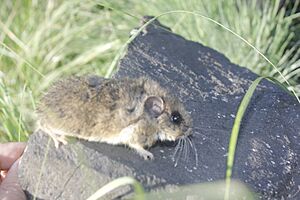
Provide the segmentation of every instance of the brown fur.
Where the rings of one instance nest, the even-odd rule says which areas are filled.
[[[172,95],[165,89],[156,82],[145,77],[141,77],[137,79],[106,79],[92,75],[79,77],[75,76],[67,79],[61,80],[54,84],[42,98],[38,107],[37,111],[39,118],[39,127],[57,140],[56,135],[67,136],[73,136],[84,139],[94,141],[101,141],[114,144],[121,131],[131,126],[134,133],[131,138],[117,142],[117,144],[125,144],[137,150],[146,159],[153,158],[152,154],[144,149],[144,147],[150,147],[158,140],[176,140],[177,138],[186,136],[190,134],[191,118],[177,98]],[[161,98],[164,105],[163,111],[157,118],[145,111],[145,103],[150,96]],[[177,110],[181,114],[183,121],[179,126],[171,122],[170,118],[171,112]],[[65,142],[62,138],[60,142]]]

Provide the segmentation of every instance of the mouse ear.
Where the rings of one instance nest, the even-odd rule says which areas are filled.
[[[147,112],[152,116],[156,118],[160,116],[162,113],[164,109],[164,102],[162,98],[157,96],[149,96],[145,102],[144,106],[146,111]]]

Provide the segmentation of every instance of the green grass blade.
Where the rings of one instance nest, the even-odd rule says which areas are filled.
[[[228,200],[229,198],[230,185],[231,181],[232,169],[233,166],[235,153],[237,142],[240,126],[242,119],[251,99],[256,88],[259,83],[264,77],[260,77],[253,81],[248,90],[242,100],[238,109],[233,126],[230,139],[228,150],[227,166],[226,171],[226,189],[224,197],[225,200]]]
[[[11,53],[15,56],[19,58],[28,65],[29,69],[30,68],[42,77],[44,78],[45,76],[35,67],[27,60],[23,58],[23,57],[19,55],[4,43],[3,44],[0,40],[0,44],[4,47],[10,51],[10,53]]]
[[[141,200],[145,199],[144,194],[144,190],[141,184],[133,178],[131,177],[122,177],[117,179],[116,179],[108,183],[102,187],[96,192],[87,199],[88,200],[95,200],[99,199],[108,193],[118,188],[119,187],[127,185],[133,185],[135,192],[135,198],[133,198],[137,200]]]

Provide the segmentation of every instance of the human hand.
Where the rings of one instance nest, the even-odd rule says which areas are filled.
[[[26,200],[26,197],[18,182],[18,169],[19,159],[21,156],[26,146],[26,143],[16,142],[10,142],[12,143],[8,143],[0,144],[0,199],[3,200]]]

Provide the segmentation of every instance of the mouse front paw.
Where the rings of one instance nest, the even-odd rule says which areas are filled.
[[[130,144],[130,147],[136,150],[138,154],[146,160],[153,160],[154,158],[153,154],[150,152],[146,150],[140,145],[134,144]]]
[[[142,156],[144,159],[145,160],[153,160],[154,158],[153,154],[150,152],[145,150],[145,152],[141,153],[139,153],[141,157]]]

